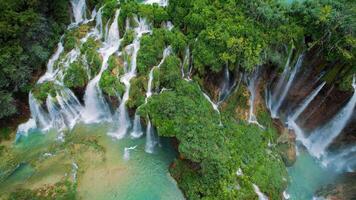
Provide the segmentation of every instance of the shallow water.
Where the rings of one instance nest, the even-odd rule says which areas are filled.
[[[315,191],[322,186],[332,182],[336,177],[335,172],[330,169],[325,168],[316,160],[305,150],[300,150],[299,155],[296,162],[292,167],[288,168],[288,171],[290,179],[290,183],[288,187],[287,192],[290,196],[290,200],[310,200],[313,198]]]
[[[22,139],[13,146],[12,150],[19,158],[23,162],[0,186],[0,193],[8,193],[18,188],[23,188],[34,189],[53,184],[67,178],[77,183],[77,197],[80,199],[103,200],[114,200],[118,199],[133,200],[157,200],[161,199],[174,200],[184,199],[183,195],[170,175],[168,169],[176,154],[170,147],[170,140],[166,139],[161,139],[161,146],[156,148],[155,153],[151,154],[147,154],[144,149],[145,145],[145,138],[135,139],[128,137],[121,140],[115,140],[106,135],[110,125],[108,124],[94,125],[87,125],[79,124],[73,130],[65,143],[56,142],[56,132],[51,132],[45,135],[38,133],[30,134],[30,136]],[[125,148],[136,147],[131,149],[124,159]],[[78,166],[77,170],[74,166]]]

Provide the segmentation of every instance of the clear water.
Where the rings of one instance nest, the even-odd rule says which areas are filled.
[[[128,137],[121,140],[114,140],[106,135],[111,124],[90,125],[78,124],[71,133],[74,139],[68,139],[68,143],[59,143],[56,139],[57,134],[53,131],[45,135],[38,132],[22,138],[13,146],[12,150],[23,163],[0,185],[0,195],[8,193],[18,188],[36,189],[46,184],[51,185],[66,178],[77,182],[77,197],[80,199],[103,200],[115,200],[120,199],[131,200],[179,200],[184,199],[174,180],[170,175],[168,169],[176,155],[175,151],[171,149],[170,139],[161,139],[161,144],[152,155],[145,152],[145,138],[135,139]],[[105,150],[99,151],[95,150],[95,145],[84,145],[93,140]],[[125,161],[124,156],[125,148],[136,146],[138,147],[129,151],[129,159]],[[76,174],[76,180],[74,180],[73,169],[74,162],[78,167]]]
[[[290,177],[290,183],[288,187],[287,192],[290,196],[290,200],[311,200],[313,197],[315,192],[322,186],[332,182],[335,178],[337,174],[331,170],[320,166],[323,166],[305,150],[301,150],[298,157],[296,163],[292,167],[288,168],[288,172]]]

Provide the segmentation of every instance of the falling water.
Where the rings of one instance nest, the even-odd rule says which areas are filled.
[[[125,48],[132,51],[130,62],[130,68],[125,70],[128,71],[122,76],[120,80],[125,86],[125,92],[122,99],[117,112],[118,118],[118,128],[114,131],[107,134],[117,139],[122,139],[126,134],[131,125],[130,120],[128,114],[126,110],[126,103],[129,98],[130,86],[131,88],[130,80],[136,76],[137,59],[137,55],[140,48],[140,40],[143,35],[151,32],[150,27],[146,22],[147,21],[143,19],[139,20],[136,16],[135,20],[138,25],[134,30],[136,34],[136,36],[132,44]]]
[[[231,88],[231,79],[229,70],[227,64],[224,69],[224,80],[221,87],[219,94],[219,102],[223,101],[227,97],[230,92]]]
[[[259,70],[255,71],[251,78],[248,81],[248,88],[250,92],[250,97],[249,101],[250,103],[249,116],[248,123],[252,123],[255,124],[261,128],[264,129],[265,127],[263,126],[258,122],[256,117],[254,113],[255,109],[254,108],[256,93],[256,84],[258,84],[258,75],[259,75],[258,71]]]
[[[154,147],[158,144],[158,140],[156,137],[155,139],[154,130],[153,128],[150,120],[148,120],[146,134],[146,140],[145,151],[148,153],[153,153],[154,151]]]
[[[316,88],[302,103],[300,107],[298,107],[296,111],[288,118],[288,121],[292,120],[295,121],[304,111],[308,106],[314,99],[319,93],[326,83],[327,82],[324,82]]]
[[[103,36],[103,28],[102,15],[102,11],[103,7],[101,7],[98,12],[96,16],[96,25],[95,27],[96,35],[98,35],[98,37],[100,40]]]
[[[86,4],[85,0],[71,0],[72,9],[74,21],[73,23],[78,24],[85,20],[86,20]]]
[[[290,62],[292,57],[293,49],[290,49],[290,50],[286,63],[284,67],[284,70],[282,74],[278,80],[277,84],[274,89],[272,95],[271,91],[268,91],[269,97],[268,99],[267,97],[268,103],[268,107],[271,111],[272,113],[272,106],[273,102],[275,102],[277,97],[280,95],[283,85],[284,85],[288,75],[290,72]]]
[[[47,111],[48,109],[50,120],[51,118],[51,127],[56,129],[60,131],[61,132],[66,127],[64,118],[63,117],[60,112],[60,109],[55,101],[57,100],[50,95],[48,95],[46,101]]]
[[[138,138],[142,136],[143,134],[141,122],[141,118],[140,117],[136,112],[133,125],[133,129],[131,133],[131,137],[136,138]]]
[[[213,102],[209,96],[204,92],[202,90],[203,95],[209,102],[212,106],[215,111],[220,115],[220,112],[218,108],[219,105]]]
[[[44,82],[48,80],[50,80],[54,78],[55,74],[53,70],[53,67],[55,63],[59,58],[59,57],[62,53],[64,50],[64,48],[61,39],[62,41],[63,36],[62,36],[59,43],[58,43],[56,52],[54,54],[50,59],[47,64],[47,70],[45,74],[41,77],[40,78],[37,82],[39,84]]]
[[[311,132],[306,145],[310,153],[315,156],[319,158],[324,154],[326,149],[331,143],[342,131],[347,124],[347,123],[352,116],[356,103],[356,82],[354,77],[352,85],[354,89],[353,95],[345,106],[327,123],[321,127]]]
[[[288,76],[288,80],[285,84],[284,81],[286,79],[285,72],[289,72],[289,70],[285,71],[282,76],[282,81],[279,82],[276,89],[277,89],[275,95],[273,95],[275,103],[271,105],[271,114],[272,118],[278,118],[278,113],[279,109],[285,98],[295,78],[295,76],[302,64],[304,56],[303,55],[303,54],[299,56],[297,62],[292,71],[289,77]],[[283,87],[280,87],[280,83],[283,83]],[[281,88],[281,93],[280,90],[279,88]],[[289,63],[289,61],[286,62]]]
[[[79,101],[76,97],[72,91],[67,88],[64,88],[57,92],[56,99],[60,107],[61,114],[65,120],[65,125],[66,123],[67,128],[72,129],[76,123],[81,117],[81,114],[83,110],[83,108]]]
[[[146,136],[146,146],[145,151],[148,153],[153,153],[155,145],[158,143],[156,138],[155,137],[153,128],[151,124],[151,122],[148,116],[147,115],[148,125],[147,123]],[[156,67],[153,67],[150,71],[149,75],[148,88],[146,94],[145,104],[146,103],[147,103],[149,98],[152,96],[152,90],[153,74],[154,70]],[[163,54],[163,58],[157,67],[159,70],[160,67],[164,62],[167,56],[169,56],[172,50],[170,46],[169,46],[164,50]]]
[[[190,51],[189,47],[186,47],[185,52],[184,58],[183,62],[181,66],[181,70],[182,78],[186,78],[184,77],[189,76],[189,70],[190,60],[189,62],[190,58]],[[187,68],[188,72],[186,73],[185,71]]]
[[[257,195],[259,200],[268,200],[268,197],[262,193],[257,185],[253,184],[253,186],[254,190]]]
[[[345,171],[349,172],[353,172],[356,168],[356,146],[352,146],[350,147],[344,148],[335,153],[330,154],[328,153],[324,160],[322,162],[323,166],[326,167],[331,167],[336,170],[334,171],[340,172]]]
[[[119,48],[121,42],[119,33],[118,24],[118,17],[121,10],[117,10],[115,14],[115,18],[109,29],[107,39],[104,43],[103,47],[99,51],[103,59],[102,64],[100,71],[97,76],[94,77],[88,84],[84,95],[85,109],[83,113],[83,118],[86,123],[90,123],[97,122],[103,120],[108,120],[111,118],[111,114],[110,109],[105,99],[99,86],[99,82],[101,78],[103,72],[107,69],[108,65],[108,60],[110,56],[116,52]]]

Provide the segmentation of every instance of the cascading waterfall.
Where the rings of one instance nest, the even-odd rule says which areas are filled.
[[[184,58],[183,62],[181,66],[181,72],[183,80],[187,75],[188,78],[189,74],[189,70],[190,60],[189,62],[190,58],[190,51],[189,47],[186,47],[185,52]],[[185,72],[185,70],[187,67],[188,72]]]
[[[140,115],[139,115],[136,113],[134,118],[133,129],[131,133],[131,137],[136,138],[138,138],[142,136],[143,134],[142,128]]]
[[[253,188],[258,197],[259,200],[268,200],[268,197],[260,191],[259,187],[257,185],[253,184]]]
[[[298,58],[298,59],[293,69],[290,73],[290,74],[287,79],[287,73],[288,75],[290,70],[289,67],[290,57],[289,57],[287,62],[285,71],[283,72],[282,76],[277,85],[276,90],[272,96],[272,98],[269,105],[270,105],[270,109],[272,118],[278,118],[278,115],[279,109],[283,102],[292,84],[299,69],[302,65],[304,56],[302,53]]]
[[[61,112],[65,120],[66,124],[68,128],[72,129],[78,120],[80,119],[83,108],[79,101],[72,91],[67,88],[63,88],[63,89],[58,92],[57,91],[56,99],[60,107]]]
[[[232,88],[231,83],[231,78],[229,70],[227,64],[224,69],[224,80],[221,87],[219,94],[219,102],[221,102],[225,100],[229,94]]]
[[[300,107],[298,107],[294,113],[289,117],[288,116],[288,121],[295,121],[304,111],[308,106],[314,99],[319,93],[324,86],[325,86],[326,82],[324,82],[316,88],[302,103]]]
[[[71,0],[71,2],[70,2],[72,6],[73,17],[74,19],[73,24],[78,24],[85,20],[86,20],[86,1],[84,0]]]
[[[85,93],[84,97],[85,107],[83,114],[84,122],[89,123],[93,123],[98,122],[102,120],[111,120],[111,112],[109,106],[106,101],[99,86],[99,82],[103,73],[108,67],[108,60],[110,56],[117,52],[120,46],[120,41],[121,43],[118,25],[118,17],[120,13],[120,10],[116,10],[115,17],[112,23],[108,32],[108,36],[102,47],[99,51],[103,59],[100,71],[97,76],[94,77],[88,84]]]
[[[335,153],[329,154],[329,152],[323,161],[322,160],[322,165],[326,167],[333,167],[336,171],[340,172],[341,171],[353,172],[356,168],[356,146],[352,146],[350,147],[344,148]]]
[[[311,132],[307,142],[306,146],[311,154],[319,158],[324,155],[327,148],[332,142],[342,131],[351,117],[355,108],[356,102],[356,82],[354,77],[352,85],[354,89],[353,95],[345,106],[328,122],[321,127]]]
[[[253,74],[251,78],[249,78],[248,83],[248,88],[250,92],[250,97],[249,101],[250,103],[249,116],[248,123],[256,124],[258,126],[263,129],[266,128],[263,126],[258,122],[256,117],[254,113],[255,109],[254,108],[256,93],[256,86],[258,83],[258,76],[259,74],[257,69]]]
[[[29,95],[29,105],[31,114],[31,118],[26,122],[22,124],[21,123],[17,129],[16,140],[16,141],[22,136],[27,136],[30,131],[37,128],[46,129],[48,129],[49,123],[47,119],[47,115],[46,113],[41,106],[36,100],[33,96],[32,92],[30,92]]]
[[[153,153],[154,149],[154,148],[158,142],[156,138],[155,137],[153,128],[151,124],[151,122],[148,116],[147,115],[148,124],[147,122],[146,137],[146,142],[145,151],[148,153]],[[149,98],[152,96],[152,87],[153,77],[153,73],[156,68],[156,67],[153,67],[150,71],[149,75],[148,88],[146,94],[145,103],[147,103]],[[172,50],[170,46],[166,48],[165,48],[163,53],[163,57],[158,66],[157,65],[157,69],[161,68],[160,67],[164,62],[167,56],[169,56]]]
[[[66,126],[65,123],[65,121],[63,117],[60,112],[60,108],[58,106],[55,98],[54,98],[50,95],[48,95],[46,101],[47,111],[48,109],[50,120],[51,118],[51,127],[59,130],[59,132],[62,132]]]
[[[137,55],[140,48],[140,40],[143,35],[151,32],[150,26],[147,23],[145,19],[138,19],[136,16],[134,19],[138,25],[134,30],[136,35],[134,40],[132,44],[127,47],[126,46],[126,50],[131,50],[130,68],[125,70],[128,71],[122,76],[120,80],[125,86],[125,92],[122,99],[117,112],[118,118],[118,127],[115,131],[107,133],[111,136],[117,139],[122,139],[126,134],[131,125],[130,119],[126,110],[126,103],[129,98],[130,86],[131,88],[130,81],[131,79],[136,76],[137,59]]]
[[[50,59],[47,64],[47,70],[45,74],[41,77],[40,78],[37,82],[39,84],[45,82],[45,81],[53,79],[55,75],[55,73],[53,69],[53,67],[55,63],[59,58],[59,57],[62,53],[64,50],[63,43],[62,45],[62,40],[63,36],[62,36],[59,43],[58,43],[56,52],[54,54]]]

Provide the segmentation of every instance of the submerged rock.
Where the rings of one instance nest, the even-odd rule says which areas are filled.
[[[327,200],[349,200],[356,199],[356,172],[351,172],[353,173],[346,173],[341,176],[337,181],[331,184],[324,186],[321,188],[316,192],[316,196],[321,197],[322,197]]]
[[[288,167],[292,166],[295,162],[297,157],[296,152],[296,137],[295,133],[291,130],[289,130],[286,128],[285,128],[281,130],[281,134],[277,141],[277,146],[280,154],[286,166]]]

